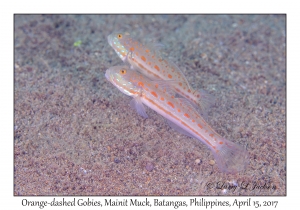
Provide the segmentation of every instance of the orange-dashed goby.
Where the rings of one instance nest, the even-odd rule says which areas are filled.
[[[108,41],[119,57],[125,62],[130,64],[132,68],[139,71],[148,77],[153,80],[169,80],[169,84],[176,92],[189,100],[194,104],[198,105],[202,110],[204,114],[207,108],[213,103],[213,98],[209,94],[202,90],[199,91],[192,89],[181,70],[173,63],[168,59],[162,57],[158,52],[159,51],[144,45],[132,38],[129,34],[121,33],[114,33],[108,36]]]
[[[143,75],[136,71],[132,70],[128,67],[124,66],[116,66],[108,69],[105,74],[106,78],[122,92],[127,95],[133,97],[130,103],[142,117],[148,118],[144,106],[145,105],[152,109],[167,119],[168,124],[173,128],[182,133],[191,137],[199,140],[206,144],[212,151],[220,170],[227,173],[235,173],[245,169],[246,165],[247,165],[248,155],[247,151],[240,146],[222,137],[211,128],[208,124],[194,108],[186,98],[177,98],[173,95],[175,94],[172,88],[160,81],[152,81]]]

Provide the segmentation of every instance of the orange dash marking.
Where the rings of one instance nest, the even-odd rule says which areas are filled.
[[[190,118],[190,117],[186,112],[184,115],[185,117]]]
[[[168,74],[168,78],[170,78],[171,80],[172,76],[173,75]]]
[[[151,94],[156,97],[158,97],[156,93],[157,92],[152,91]]]
[[[145,63],[146,59],[144,56],[141,56],[141,58]]]
[[[171,106],[173,109],[175,107],[173,103],[169,102],[166,103]]]
[[[153,67],[158,71],[160,71],[160,68],[156,65]]]
[[[139,63],[138,66],[143,69],[145,69],[145,67],[143,65]]]
[[[144,83],[142,82],[138,82],[138,86],[144,87]]]

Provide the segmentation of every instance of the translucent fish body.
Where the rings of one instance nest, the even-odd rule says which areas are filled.
[[[152,81],[143,75],[125,66],[116,66],[108,69],[105,75],[107,79],[121,91],[125,94],[133,97],[131,104],[141,116],[148,117],[145,110],[144,104],[164,117],[168,122],[171,127],[184,134],[201,141],[207,145],[212,151],[220,170],[227,173],[236,173],[242,170],[244,170],[247,164],[248,156],[247,151],[238,145],[222,137],[214,131],[195,109],[191,106],[189,101],[183,98],[178,98],[174,97],[174,91],[167,86],[163,84],[163,82]]]
[[[149,78],[153,80],[163,80],[168,81],[169,85],[176,91],[176,93],[184,97],[197,106],[199,106],[202,110],[206,112],[207,108],[213,103],[213,98],[208,94],[204,91],[198,91],[193,89],[189,84],[181,70],[172,62],[168,59],[162,57],[158,51],[143,44],[133,39],[130,35],[121,33],[114,33],[108,36],[108,41],[117,54],[124,62],[128,62],[131,66],[131,68],[139,71],[143,74]]]

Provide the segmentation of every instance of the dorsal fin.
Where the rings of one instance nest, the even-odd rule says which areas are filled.
[[[183,105],[183,106],[188,107],[189,111],[190,113],[191,111],[194,115],[198,115],[197,114],[201,116],[206,120],[208,119],[208,116],[206,112],[204,111],[206,110],[201,109],[196,105],[195,104],[190,102],[188,99],[184,98],[178,98],[174,99],[176,100]]]
[[[191,90],[191,89],[190,85],[185,76],[181,70],[175,63],[170,60],[172,59],[168,59],[168,63],[171,65],[175,68],[176,68],[176,72],[177,70],[184,79],[184,81],[187,85],[190,90]]]
[[[176,95],[176,93],[172,87],[172,85],[177,83],[177,81],[173,80],[153,80],[151,81],[154,85],[158,85],[159,90],[164,91],[170,95],[175,97]]]

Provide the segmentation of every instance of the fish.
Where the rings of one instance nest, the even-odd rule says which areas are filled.
[[[106,79],[116,87],[123,93],[133,98],[130,102],[131,107],[135,109],[139,115],[145,118],[148,118],[145,107],[146,106],[150,108],[165,118],[170,126],[177,131],[190,137],[195,138],[207,145],[212,152],[220,171],[233,174],[245,170],[248,162],[248,153],[246,149],[235,143],[224,138],[214,131],[187,99],[183,98],[176,98],[175,91],[161,80],[151,80],[142,74],[134,70],[127,66],[114,66],[107,69],[105,75]]]
[[[113,33],[108,36],[108,42],[110,46],[114,49],[117,54],[124,62],[129,64],[131,68],[138,71],[146,76],[151,79],[162,80],[166,80],[170,87],[174,89],[177,94],[186,98],[191,102],[194,107],[199,107],[203,115],[206,115],[207,111],[211,105],[213,105],[215,100],[212,95],[203,90],[196,90],[191,87],[185,76],[179,68],[169,59],[163,57],[159,51],[152,48],[148,46],[144,45],[131,37],[129,33]]]

